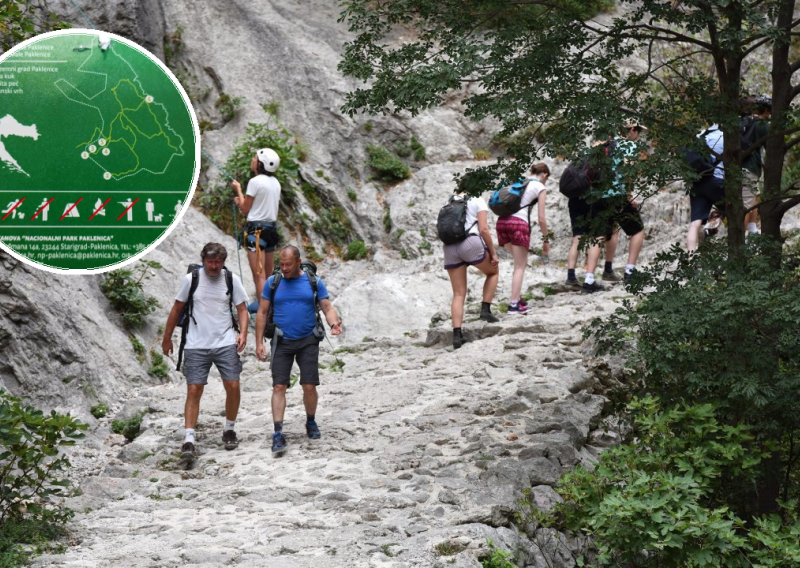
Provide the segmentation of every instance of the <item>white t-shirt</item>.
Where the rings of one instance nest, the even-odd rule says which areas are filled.
[[[247,216],[247,221],[261,221],[276,222],[278,215],[279,205],[281,190],[280,182],[274,177],[268,176],[261,174],[250,180],[247,185],[246,195],[254,198],[253,204]]]
[[[716,123],[707,130],[698,134],[698,137],[702,137],[705,133],[705,141],[707,145],[712,151],[721,156],[723,149],[724,140],[722,131],[721,131]],[[715,178],[724,179],[724,167],[721,161],[715,168],[713,174]],[[718,159],[714,154],[710,154],[708,157],[712,164]]]
[[[527,184],[520,203],[521,209],[512,215],[512,217],[516,217],[526,222],[526,224],[529,220],[529,211],[528,206],[538,198],[540,192],[546,188],[538,179],[533,179]],[[533,211],[530,211],[531,217],[534,215]]]
[[[477,217],[479,212],[484,211],[490,211],[486,202],[482,197],[470,197],[467,202],[467,208],[465,229],[467,229],[470,235],[480,235],[477,223]]]
[[[233,328],[229,308],[229,303],[225,278],[223,272],[216,278],[209,278],[202,268],[199,272],[198,285],[193,296],[194,307],[193,312],[194,321],[190,321],[185,349],[214,349],[235,344],[237,335]],[[233,305],[235,310],[237,306],[247,301],[247,295],[238,276],[233,274]],[[192,279],[191,271],[183,279],[179,290],[175,299],[182,302],[187,302]]]

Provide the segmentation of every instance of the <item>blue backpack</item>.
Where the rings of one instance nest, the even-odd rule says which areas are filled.
[[[502,187],[493,191],[488,202],[489,209],[499,217],[507,217],[516,213],[524,208],[521,204],[523,196],[529,180],[521,178],[519,180],[511,184]],[[527,205],[529,218],[530,216],[530,209],[536,201],[536,200]]]

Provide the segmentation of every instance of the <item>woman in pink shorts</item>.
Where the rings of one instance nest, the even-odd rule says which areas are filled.
[[[551,175],[548,166],[542,162],[532,165],[530,172],[530,180],[525,189],[520,203],[521,209],[510,216],[502,217],[497,221],[496,228],[499,246],[504,246],[512,255],[514,263],[511,291],[511,302],[507,313],[527,313],[527,305],[521,298],[521,293],[525,270],[527,266],[531,232],[531,211],[534,205],[537,206],[539,226],[543,237],[543,255],[548,257],[550,248],[545,213],[546,190],[544,185]]]

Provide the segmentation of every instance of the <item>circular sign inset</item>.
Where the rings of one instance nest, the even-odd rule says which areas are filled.
[[[105,50],[100,48],[97,31],[73,29],[43,34],[20,44],[0,56],[0,248],[22,261],[47,271],[83,274],[105,272],[135,261],[160,243],[179,221],[191,202],[200,167],[200,136],[196,118],[188,96],[170,70],[147,50],[128,40],[110,33],[111,45]]]

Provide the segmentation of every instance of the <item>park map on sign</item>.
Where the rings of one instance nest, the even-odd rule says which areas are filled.
[[[189,103],[157,60],[133,44],[116,38],[103,50],[95,33],[75,31],[44,36],[0,56],[0,242],[14,252],[42,265],[56,268],[92,270],[119,264],[159,240],[178,217],[191,194],[196,173],[196,130]]]

